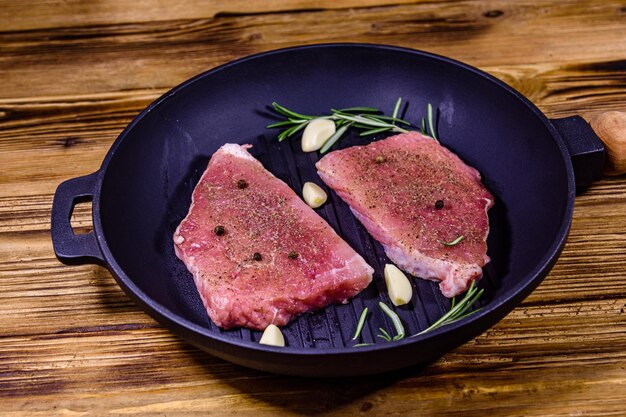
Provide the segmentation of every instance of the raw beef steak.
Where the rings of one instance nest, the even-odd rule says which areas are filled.
[[[421,278],[440,281],[440,289],[447,298],[465,292],[471,282],[482,277],[482,268],[488,261],[486,240],[489,230],[487,211],[493,204],[493,197],[481,182],[479,172],[465,164],[460,158],[433,139],[415,132],[393,136],[364,146],[357,146],[332,152],[320,160],[316,165],[320,178],[350,205],[352,211],[374,237],[382,244],[389,259],[402,269]],[[464,237],[457,244],[449,246],[444,243],[454,243],[460,236]]]
[[[193,275],[195,283],[209,315],[215,324],[225,329],[240,327],[262,330],[270,324],[284,325],[296,315],[338,302],[343,303],[360,292],[371,282],[373,270],[327,223],[299,198],[289,187],[266,170],[246,149],[249,145],[226,144],[213,155],[204,173],[192,194],[192,202],[187,216],[178,227],[173,236],[176,253]]]

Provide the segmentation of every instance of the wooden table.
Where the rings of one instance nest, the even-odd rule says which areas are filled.
[[[374,377],[342,380],[297,379],[266,374],[227,363],[191,347],[154,322],[124,295],[105,268],[94,266],[65,266],[54,257],[49,234],[51,201],[56,186],[63,180],[96,171],[114,139],[139,111],[171,87],[204,70],[248,54],[300,44],[344,41],[392,44],[426,50],[456,58],[488,71],[523,92],[549,116],[589,115],[597,111],[626,108],[626,3],[618,1],[488,1],[326,0],[216,1],[98,0],[17,2],[0,1],[0,388],[0,414],[10,416],[91,415],[244,415],[265,416],[311,414],[346,415],[626,415],[626,177],[605,178],[577,197],[572,229],[566,248],[554,270],[527,300],[493,328],[424,369]],[[82,230],[91,226],[89,207],[78,207],[74,217],[74,226]]]

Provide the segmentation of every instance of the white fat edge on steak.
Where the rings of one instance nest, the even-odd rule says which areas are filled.
[[[253,146],[249,144],[240,145],[236,144],[226,143],[218,150],[236,157],[253,161],[259,164],[261,163],[251,155],[247,150]]]
[[[488,198],[483,198],[483,199],[486,203],[485,207],[484,208],[485,216],[487,216],[487,225],[483,239],[486,243],[489,233],[490,233],[490,226],[489,222],[488,213],[489,209],[494,206],[494,200],[492,200]],[[485,265],[491,261],[491,259],[485,252],[484,259]]]
[[[446,283],[450,288],[448,294],[459,293],[459,288],[466,289],[473,280],[479,280],[482,276],[482,268],[476,263],[468,263],[460,265],[457,263],[429,257],[416,250],[410,251],[410,259],[406,256],[405,251],[397,246],[389,245],[382,245],[386,254],[399,268],[408,272],[412,275],[420,278],[440,283]],[[439,279],[443,271],[445,274],[445,279]],[[449,296],[442,291],[447,298]]]
[[[336,286],[337,284],[337,276],[341,274],[342,271],[347,270],[352,270],[352,264],[356,264],[358,266],[361,262],[362,258],[359,254],[355,252],[355,255],[346,262],[342,267],[338,268],[334,268],[331,270],[325,272],[322,276],[328,275],[332,275],[333,279],[333,285]],[[374,273],[374,269],[366,262],[362,262],[366,267],[367,274],[371,277]],[[347,300],[342,300],[342,303],[345,303],[349,300],[345,299]]]

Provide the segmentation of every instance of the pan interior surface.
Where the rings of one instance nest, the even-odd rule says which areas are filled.
[[[245,59],[207,73],[178,88],[137,119],[119,138],[105,163],[99,203],[101,228],[118,276],[128,280],[155,303],[215,335],[222,335],[254,345],[261,333],[244,330],[222,331],[209,321],[190,274],[174,254],[172,234],[189,209],[191,193],[213,152],[226,142],[254,144],[251,152],[273,173],[299,193],[304,181],[320,182],[313,167],[320,155],[301,151],[299,137],[278,143],[275,131],[264,128],[274,120],[268,107],[273,101],[306,114],[322,114],[335,107],[375,106],[390,114],[398,97],[409,103],[403,117],[418,126],[429,102],[439,109],[437,126],[439,141],[481,172],[484,183],[497,199],[490,215],[489,255],[493,261],[484,268],[485,276],[480,285],[486,289],[485,306],[507,297],[520,283],[548,272],[541,268],[555,241],[563,237],[562,225],[568,212],[569,190],[566,161],[548,126],[525,101],[492,80],[465,67],[440,58],[399,49],[347,45],[286,50]],[[367,306],[374,312],[380,299],[388,303],[382,271],[387,260],[380,245],[374,242],[343,202],[331,192],[329,202],[317,211],[375,269],[374,282],[352,302],[301,316],[283,329],[289,346],[300,350],[349,348],[360,311]],[[441,295],[435,283],[414,279],[415,297],[409,306],[397,309],[410,335],[419,332],[440,317],[449,308],[449,301]],[[382,314],[373,314],[363,332],[363,342],[377,342],[378,327],[391,328]],[[336,147],[347,147],[373,140],[352,135],[340,141]]]

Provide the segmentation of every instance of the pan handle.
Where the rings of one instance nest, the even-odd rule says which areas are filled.
[[[99,171],[88,175],[71,179],[60,184],[55,193],[52,207],[51,222],[51,234],[54,251],[59,260],[68,264],[95,263],[103,263],[104,259],[93,231],[85,234],[75,234],[71,226],[70,219],[75,206],[79,203],[93,200],[94,193]]]
[[[551,119],[551,122],[563,139],[567,147],[571,157],[575,176],[576,188],[582,188],[587,187],[593,182],[602,178],[603,170],[605,162],[605,146],[588,123],[581,116],[572,116],[563,118]]]
[[[626,112],[620,111],[607,111],[597,113],[589,118],[590,125],[596,134],[604,144],[606,151],[606,163],[604,169],[604,175],[621,175],[626,173]]]

